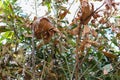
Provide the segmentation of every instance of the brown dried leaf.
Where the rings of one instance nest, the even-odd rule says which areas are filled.
[[[93,28],[92,31],[92,35],[95,37],[97,37],[98,34],[97,33]]]
[[[108,52],[102,51],[105,56],[109,58],[116,58],[117,56]]]
[[[89,29],[88,25],[84,25],[84,27],[82,35],[83,36],[89,33],[90,33],[90,27]]]
[[[86,40],[83,40],[81,43],[81,45],[79,49],[79,51],[83,52],[85,48],[86,43],[87,44]]]
[[[43,39],[45,43],[49,42],[54,34],[55,32],[61,34],[59,33],[63,34],[56,28],[55,28],[47,18],[35,18],[32,24],[32,28],[34,28],[34,32],[36,33],[34,33],[36,38],[39,39]]]
[[[89,48],[90,46],[94,44],[94,45],[97,44],[95,41],[87,40],[88,39],[82,41],[80,46],[79,51],[82,51],[83,52],[85,48]]]
[[[106,21],[104,18],[101,18],[99,21],[99,23],[103,24],[107,22]]]
[[[100,17],[101,16],[97,13],[96,12],[93,16],[94,19],[96,19]]]
[[[98,48],[99,44],[99,43],[95,41],[87,40],[87,44],[88,43],[96,47],[97,46]]]
[[[79,31],[79,26],[78,26],[75,28],[68,32],[72,35],[78,35]]]
[[[67,10],[63,11],[65,12],[59,14],[59,18],[62,19],[66,16],[69,11]]]
[[[81,23],[85,25],[85,24],[89,24],[87,23],[89,22],[91,18],[91,14],[94,10],[94,7],[92,3],[91,6],[92,4],[92,9],[88,2],[88,0],[82,0],[80,1],[81,3],[81,12],[82,14],[80,18]]]

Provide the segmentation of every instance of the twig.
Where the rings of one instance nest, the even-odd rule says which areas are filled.
[[[76,43],[77,43],[76,50],[77,50],[76,57],[76,65],[75,76],[75,80],[78,80],[78,77],[79,65],[78,63],[80,62],[79,59],[79,48],[81,40],[80,42],[82,34],[82,24],[81,24],[77,27],[79,27],[78,38],[77,36]],[[81,55],[81,52],[80,53]]]
[[[80,64],[81,65],[77,64],[80,62],[79,59],[79,50],[78,50],[80,45],[79,45],[81,41],[80,42],[81,38],[82,30],[82,26],[84,22],[83,21],[85,21],[91,17],[93,15],[94,15],[95,12],[101,8],[104,4],[104,2],[102,5],[95,10],[81,22],[80,22],[78,27],[79,27],[78,37],[77,37],[76,41],[77,45],[76,50],[77,50],[76,57],[76,66],[75,79],[78,80],[78,73],[79,69],[84,61],[85,59],[85,57],[83,58]],[[80,53],[81,53],[81,52],[80,51]],[[87,54],[86,53],[86,55],[87,55]]]
[[[91,67],[90,65],[81,75],[78,80],[82,80],[80,79],[88,72]]]
[[[37,17],[37,0],[35,0],[35,14]]]
[[[73,1],[69,7],[68,10],[70,10],[70,9],[75,1],[76,0],[73,0]]]
[[[34,32],[34,28],[31,24],[32,34],[32,55],[31,53],[32,57],[31,55],[32,59],[32,68],[33,80],[35,80],[35,61],[36,63],[35,56],[35,46],[34,39],[35,37]],[[35,0],[35,13],[37,17],[37,0]]]
[[[32,57],[32,70],[33,76],[33,80],[35,80],[35,50],[34,37],[34,27],[30,28],[32,29],[32,55],[31,53]]]

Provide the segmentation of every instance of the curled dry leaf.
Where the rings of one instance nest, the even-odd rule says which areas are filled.
[[[85,25],[86,24],[88,24],[89,20],[90,22],[92,12],[94,11],[94,8],[93,4],[91,4],[92,6],[89,5],[88,0],[80,0],[81,6],[81,12],[82,16],[81,14],[80,19],[81,23]]]
[[[56,33],[57,33],[61,35],[62,34],[58,29],[54,27],[50,21],[46,18],[35,18],[33,22],[31,27],[32,27],[33,30],[34,28],[34,34],[37,39],[43,39],[44,41],[44,43],[48,43],[51,39],[55,32]]]

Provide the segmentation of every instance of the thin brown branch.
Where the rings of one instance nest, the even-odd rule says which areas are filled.
[[[79,62],[79,57],[81,53],[79,50],[80,42],[81,42],[80,39],[81,41],[82,29],[82,25],[81,24],[77,27],[79,27],[78,38],[77,36],[76,43],[77,43],[76,50],[77,51],[76,54],[76,66],[75,75],[75,79],[78,80],[79,72],[79,64],[80,60]],[[79,52],[80,52],[80,53],[79,54]]]
[[[35,80],[35,50],[34,37],[34,27],[30,28],[32,29],[32,55],[31,53],[32,57],[32,70],[33,76],[33,80]]]
[[[78,38],[77,36],[76,43],[77,43],[76,50],[77,50],[76,57],[76,68],[75,75],[75,79],[78,80],[79,72],[79,70],[85,60],[85,57],[83,57],[83,58],[80,62],[79,59],[80,54],[82,54],[80,50],[79,52],[79,48],[81,40],[82,28],[82,23],[83,23],[85,22],[80,22],[78,28],[79,26]],[[102,5],[95,10],[87,17],[82,21],[85,21],[91,17],[93,15],[95,15],[93,14],[97,12],[97,10],[98,10],[105,4],[103,3]],[[86,53],[86,55],[87,55],[87,54]],[[80,64],[79,65],[79,63],[80,63]]]

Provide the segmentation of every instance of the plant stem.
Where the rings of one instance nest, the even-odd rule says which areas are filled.
[[[35,0],[35,14],[37,17],[37,0]]]
[[[34,37],[34,27],[32,27],[32,55],[31,53],[32,57],[32,70],[33,76],[33,80],[35,80],[35,50]]]

